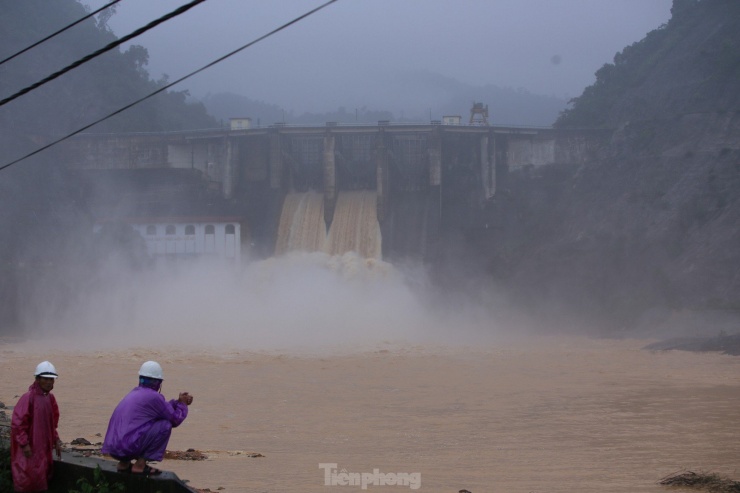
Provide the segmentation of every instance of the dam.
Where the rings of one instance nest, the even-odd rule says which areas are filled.
[[[161,217],[167,219],[226,216],[239,225],[239,242],[251,255],[262,257],[298,249],[336,254],[359,249],[363,256],[378,258],[427,258],[439,238],[450,233],[487,226],[480,212],[507,189],[507,177],[516,170],[536,171],[547,164],[584,164],[611,133],[603,130],[562,130],[545,127],[519,127],[453,123],[393,123],[382,121],[372,125],[329,122],[320,126],[272,125],[268,127],[233,127],[200,131],[115,134],[81,134],[64,143],[59,156],[70,171],[80,176],[80,192],[99,219]]]

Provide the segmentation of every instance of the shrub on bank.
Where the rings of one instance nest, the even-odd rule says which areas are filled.
[[[0,493],[13,493],[13,486],[10,463],[10,450],[5,443],[0,442]]]
[[[70,493],[124,493],[126,489],[123,483],[109,483],[106,479],[101,470],[100,466],[97,466],[93,473],[93,481],[91,482],[85,477],[78,479],[77,484],[80,489],[78,490],[70,490]]]

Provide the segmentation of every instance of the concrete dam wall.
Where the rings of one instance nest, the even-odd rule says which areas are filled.
[[[545,128],[524,128],[454,125],[387,125],[374,126],[367,125],[312,127],[277,127],[180,133],[81,135],[67,142],[61,156],[68,169],[80,175],[91,212],[99,217],[128,219],[144,216],[237,217],[241,225],[241,241],[254,255],[267,256],[299,248],[335,254],[353,250],[374,258],[426,257],[437,240],[451,231],[480,227],[477,211],[505,189],[508,173],[521,168],[532,169],[558,163],[583,164],[611,133],[604,131],[562,131]],[[104,194],[98,189],[106,182]]]

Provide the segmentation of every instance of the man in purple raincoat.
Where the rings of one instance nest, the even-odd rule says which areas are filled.
[[[112,414],[101,451],[120,461],[117,467],[119,472],[128,472],[147,476],[159,475],[161,471],[148,465],[146,461],[162,461],[173,428],[178,426],[187,418],[188,408],[194,398],[186,392],[180,393],[178,399],[167,402],[160,392],[163,375],[161,366],[157,362],[147,361],[141,367],[139,374],[139,385],[122,399]]]

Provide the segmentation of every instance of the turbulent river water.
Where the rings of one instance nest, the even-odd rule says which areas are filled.
[[[137,368],[148,358],[162,362],[166,377],[163,392],[169,399],[184,389],[196,396],[188,418],[172,435],[169,450],[199,449],[210,457],[203,462],[165,461],[161,466],[176,473],[195,487],[227,491],[360,491],[361,486],[325,486],[326,464],[337,464],[337,473],[420,473],[421,491],[528,492],[665,492],[655,481],[678,470],[713,471],[736,478],[740,447],[737,438],[740,359],[731,356],[682,352],[649,352],[640,348],[648,341],[537,337],[474,346],[386,343],[318,354],[224,348],[219,350],[176,347],[145,348],[122,340],[119,350],[61,350],[42,341],[0,344],[0,400],[11,406],[29,384],[35,363],[49,357],[60,372],[55,392],[62,412],[60,433],[66,443],[77,437],[100,442],[113,406],[135,384]],[[411,486],[370,484],[369,490],[402,492]],[[246,453],[261,453],[264,457],[250,458]]]

